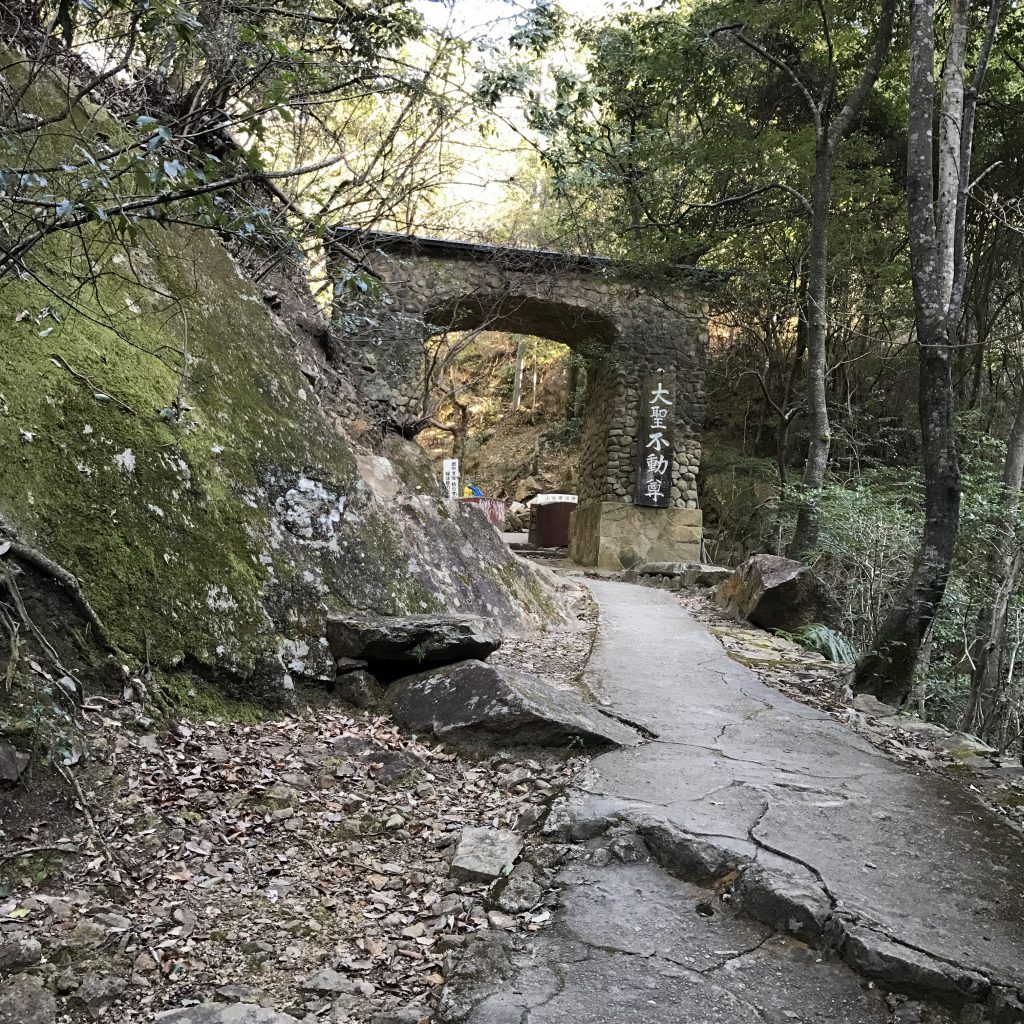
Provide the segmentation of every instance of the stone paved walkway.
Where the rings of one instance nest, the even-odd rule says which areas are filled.
[[[588,583],[601,609],[601,625],[586,677],[609,711],[651,733],[649,743],[597,757],[586,778],[554,807],[546,829],[553,838],[583,842],[588,854],[562,872],[566,900],[555,925],[523,950],[490,951],[493,971],[479,971],[447,1007],[448,1017],[478,1024],[597,1024],[601,1022],[830,1022],[842,1024],[931,1021],[1024,1022],[1024,847],[1018,834],[959,786],[892,762],[841,723],[776,693],[727,656],[717,641],[665,592],[616,582]],[[878,987],[925,999],[922,1006],[884,998]]]

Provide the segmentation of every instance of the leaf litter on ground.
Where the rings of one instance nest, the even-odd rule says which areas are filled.
[[[535,908],[488,918],[487,885],[448,879],[449,854],[465,825],[526,830],[583,762],[565,752],[500,752],[479,760],[403,735],[388,719],[329,706],[257,724],[179,721],[161,733],[138,733],[139,706],[101,701],[90,716],[89,752],[75,770],[95,828],[48,837],[44,828],[12,838],[0,869],[9,881],[0,898],[0,948],[29,936],[42,943],[42,962],[31,966],[60,996],[60,1020],[149,1021],[161,1010],[213,999],[255,1001],[309,1020],[363,1020],[383,1011],[420,1007],[427,1018],[447,971],[469,934],[495,925],[528,932],[545,926],[556,897],[548,884]],[[579,673],[578,657],[566,657],[563,673]],[[549,884],[551,875],[539,869],[538,880]],[[527,854],[539,839],[527,835]],[[42,845],[46,852],[16,855]]]

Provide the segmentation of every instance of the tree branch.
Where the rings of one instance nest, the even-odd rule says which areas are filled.
[[[216,192],[238,185],[255,181],[287,179],[336,165],[342,158],[338,156],[313,164],[285,171],[275,172],[250,172],[172,193],[138,199],[105,208],[103,212],[108,219],[112,216],[124,216]],[[39,242],[54,233],[75,228],[100,219],[99,213],[87,212],[71,218],[57,220],[27,237],[11,248],[0,262],[0,279]],[[44,208],[57,209],[61,204],[55,201],[31,200],[21,200],[16,197],[5,197],[9,201],[18,202]]]
[[[16,134],[22,134],[30,131],[35,132],[47,126],[58,123],[70,116],[79,103],[106,82],[127,69],[135,48],[138,37],[137,28],[142,12],[138,11],[134,13],[128,28],[129,40],[124,56],[120,62],[102,73],[83,86],[73,97],[69,98],[61,110],[40,120],[24,124],[16,124],[9,129]]]
[[[870,58],[862,71],[860,78],[845,100],[842,107],[830,125],[828,131],[828,145],[834,149],[836,142],[844,136],[873,87],[891,48],[896,6],[896,0],[883,0],[881,13],[874,37]]]
[[[978,103],[1005,0],[991,0],[987,17],[985,31],[971,83],[965,97],[960,142],[960,191],[957,202],[955,232],[961,238],[966,228],[966,214],[971,191],[996,165],[990,165],[974,182],[970,181],[973,139]],[[950,302],[951,311],[959,311],[963,298],[966,279],[967,262],[962,248],[955,254]]]
[[[774,55],[744,34],[744,23],[738,23],[731,25],[715,27],[709,34],[713,37],[720,33],[729,32],[732,36],[765,61],[787,76],[794,84],[800,92],[807,104],[813,116],[816,128],[820,131],[821,121],[821,109],[803,82],[787,63]]]

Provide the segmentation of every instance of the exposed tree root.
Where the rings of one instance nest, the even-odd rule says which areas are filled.
[[[0,560],[0,582],[5,583],[21,623],[38,643],[45,656],[62,677],[68,677],[74,684],[76,694],[80,696],[84,691],[76,675],[65,667],[56,651],[36,625],[29,614],[23,600],[12,570],[4,561]],[[58,685],[55,689],[77,710],[79,703],[75,696],[69,693],[64,686]],[[13,673],[9,664],[7,674],[13,684]],[[17,629],[10,633],[15,638],[18,634]]]
[[[18,624],[2,605],[0,605],[0,624],[8,634],[10,645],[8,661],[4,677],[4,692],[9,694],[12,689],[20,659],[20,629]]]
[[[29,565],[49,576],[61,585],[68,594],[75,607],[96,633],[100,641],[110,650],[120,655],[120,651],[110,639],[109,634],[100,618],[86,598],[80,582],[76,576],[35,548],[17,539],[14,531],[0,519],[0,546],[9,545],[7,553],[19,561]]]
[[[0,855],[0,865],[42,853],[60,853],[72,856],[81,856],[81,851],[64,846],[52,845],[38,845],[26,847],[20,850]]]
[[[71,572],[35,548],[17,539],[9,525],[0,520],[0,584],[5,584],[11,596],[18,618],[12,616],[0,605],[0,625],[10,636],[10,656],[2,683],[8,692],[12,688],[20,653],[22,627],[36,640],[47,658],[60,673],[74,680],[81,694],[85,692],[76,676],[63,665],[56,651],[30,617],[24,603],[13,570],[3,562],[3,556],[10,556],[15,561],[30,566],[56,581],[65,591],[75,608],[85,620],[92,634],[105,650],[116,657],[124,682],[135,690],[145,705],[151,705],[166,713],[172,709],[160,693],[150,666],[147,641],[146,665],[142,672],[133,672],[132,666],[138,663],[114,642],[104,624],[86,597],[79,579]]]

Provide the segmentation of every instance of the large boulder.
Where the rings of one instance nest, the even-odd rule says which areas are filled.
[[[362,404],[355,391],[366,372],[325,328],[298,262],[285,258],[259,284],[245,275],[257,250],[228,252],[214,229],[180,224],[140,235],[114,262],[118,270],[96,275],[61,320],[58,358],[51,332],[21,310],[38,310],[67,291],[68,252],[56,234],[33,247],[25,275],[5,275],[0,296],[0,453],[0,517],[3,534],[44,555],[78,581],[69,590],[35,568],[17,579],[36,625],[46,635],[106,633],[110,644],[188,687],[185,675],[219,679],[240,699],[292,703],[296,678],[329,684],[335,673],[324,638],[329,605],[398,614],[459,608],[519,630],[554,618],[570,621],[579,586],[514,556],[479,511],[444,496],[428,456],[418,445],[391,432],[362,452],[386,389]],[[45,150],[47,163],[77,162],[77,151],[123,131],[104,110],[59,121],[45,116],[65,106],[67,84],[50,74],[22,77],[25,112],[45,115],[36,131],[3,135],[3,165],[30,165]],[[62,654],[99,684],[106,672],[85,643]],[[160,353],[181,351],[186,320],[189,372],[181,379]],[[86,629],[77,585],[106,630]],[[177,296],[180,316],[168,316],[157,295]],[[32,560],[11,550],[6,559],[29,569]],[[24,71],[4,59],[5,79]],[[132,330],[115,329],[128,308]]]
[[[831,623],[836,617],[835,604],[823,582],[808,567],[797,561],[766,554],[759,554],[751,557],[739,566],[732,577],[725,581],[715,593],[715,603],[730,615],[765,629],[796,630],[811,623]]]
[[[587,704],[571,691],[559,688],[540,677],[467,659],[455,665],[411,675],[391,683],[384,700],[393,717],[405,727],[449,740],[484,738],[510,744],[562,746],[575,742],[603,745],[636,746],[641,739],[634,730]]]
[[[332,652],[336,659],[358,659],[367,663],[372,674],[385,679],[404,674],[417,667],[429,667],[452,664],[467,659],[485,659],[500,646],[500,638],[479,617],[435,614],[396,616],[338,615],[328,618],[327,633]]]

